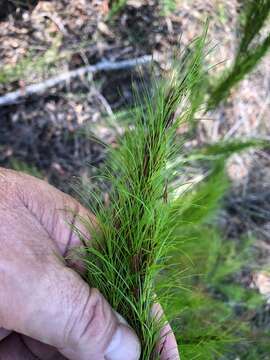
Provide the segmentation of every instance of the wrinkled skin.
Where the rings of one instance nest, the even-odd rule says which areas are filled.
[[[125,321],[109,305],[97,289],[90,289],[75,270],[83,271],[81,263],[68,263],[64,259],[71,249],[80,245],[79,239],[71,229],[70,223],[82,229],[78,216],[94,220],[93,216],[75,200],[42,181],[15,171],[0,169],[0,360],[30,360],[34,359],[55,360],[67,359],[74,360],[139,360],[140,347],[137,337]],[[167,325],[163,333],[168,333],[162,353],[162,360],[179,359],[173,334]],[[160,311],[158,305],[156,311]]]

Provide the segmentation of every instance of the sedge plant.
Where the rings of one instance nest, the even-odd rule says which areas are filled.
[[[182,122],[189,121],[192,110],[190,103],[190,94],[200,81],[200,72],[206,34],[206,30],[193,44],[191,54],[178,69],[174,68],[169,78],[155,81],[150,90],[145,89],[143,101],[138,100],[133,114],[133,124],[119,141],[118,146],[109,150],[106,165],[103,171],[103,180],[110,184],[110,201],[104,204],[96,191],[89,200],[89,206],[96,218],[95,224],[82,219],[91,236],[91,246],[88,246],[83,234],[79,234],[86,245],[84,251],[84,259],[87,270],[86,280],[93,286],[98,288],[114,309],[126,319],[136,332],[142,344],[141,360],[159,359],[163,348],[158,350],[157,344],[163,342],[160,334],[165,322],[165,317],[153,311],[156,303],[165,304],[169,295],[168,291],[159,291],[158,277],[170,264],[168,253],[176,246],[177,238],[174,231],[179,224],[178,208],[182,207],[182,202],[174,198],[175,188],[170,185],[177,176],[175,166],[169,166],[182,147],[177,136],[177,130]],[[176,114],[180,104],[183,109],[181,113]]]

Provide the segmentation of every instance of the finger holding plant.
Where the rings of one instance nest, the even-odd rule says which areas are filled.
[[[92,218],[91,214],[72,198],[49,185],[45,182],[21,173],[0,168],[0,214],[1,218],[0,233],[0,359],[40,359],[101,360],[117,360],[126,359],[137,360],[140,352],[139,342],[133,330],[127,325],[126,321],[115,312],[98,290],[89,287],[75,271],[82,270],[81,265],[65,261],[67,253],[80,245],[79,239],[71,230],[69,223],[80,227],[76,217]]]
[[[119,360],[126,359],[138,360],[140,352],[140,344],[134,332],[123,318],[112,309],[99,291],[88,286],[76,272],[84,273],[83,264],[66,260],[68,253],[81,246],[80,240],[72,231],[69,224],[77,227],[84,232],[79,221],[80,217],[94,220],[93,216],[74,199],[49,185],[45,182],[25,174],[0,168],[0,213],[1,217],[0,232],[0,353],[0,359],[61,359],[82,360],[90,358],[94,360]],[[167,347],[173,343],[173,335],[169,334],[164,349],[164,360],[168,358],[171,350]]]

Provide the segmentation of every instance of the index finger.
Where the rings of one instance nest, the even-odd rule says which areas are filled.
[[[0,168],[0,178],[1,186],[8,187],[9,202],[15,201],[17,197],[23,202],[26,207],[46,230],[51,238],[54,240],[61,254],[65,255],[70,248],[80,246],[81,242],[77,233],[72,229],[75,227],[82,231],[85,238],[90,238],[89,232],[85,229],[83,224],[79,219],[83,218],[95,223],[95,217],[77,201],[75,199],[59,190],[44,181],[23,173],[7,169]]]

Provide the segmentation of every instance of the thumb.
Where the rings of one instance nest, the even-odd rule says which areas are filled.
[[[65,348],[59,349],[63,354],[70,359],[74,359],[87,360],[91,359],[102,360],[124,360],[128,359],[133,360],[138,360],[140,353],[140,346],[137,337],[127,324],[123,318],[111,309],[109,305],[102,295],[95,289],[89,289],[86,284],[80,283],[82,279],[78,279],[78,286],[84,294],[84,299],[80,298],[80,305],[77,304],[73,314],[69,314],[67,318],[67,344]]]
[[[90,289],[71,269],[71,277],[74,282],[73,286],[67,289],[68,292],[73,291],[75,296],[71,305],[63,316],[63,332],[62,343],[58,345],[58,350],[67,358],[73,360],[87,360],[91,359],[96,360],[138,360],[140,355],[140,345],[137,337],[134,332],[123,318],[113,310],[105,299],[97,289]],[[70,277],[68,280],[70,286]]]
[[[7,322],[4,321],[3,326],[54,347],[69,360],[138,360],[140,355],[140,344],[135,334],[122,317],[113,310],[98,290],[89,288],[87,284],[72,270],[63,266],[55,268],[56,273],[50,273],[46,270],[46,276],[40,278],[40,281],[29,296],[24,297],[24,307],[20,313],[13,317],[11,313]]]

